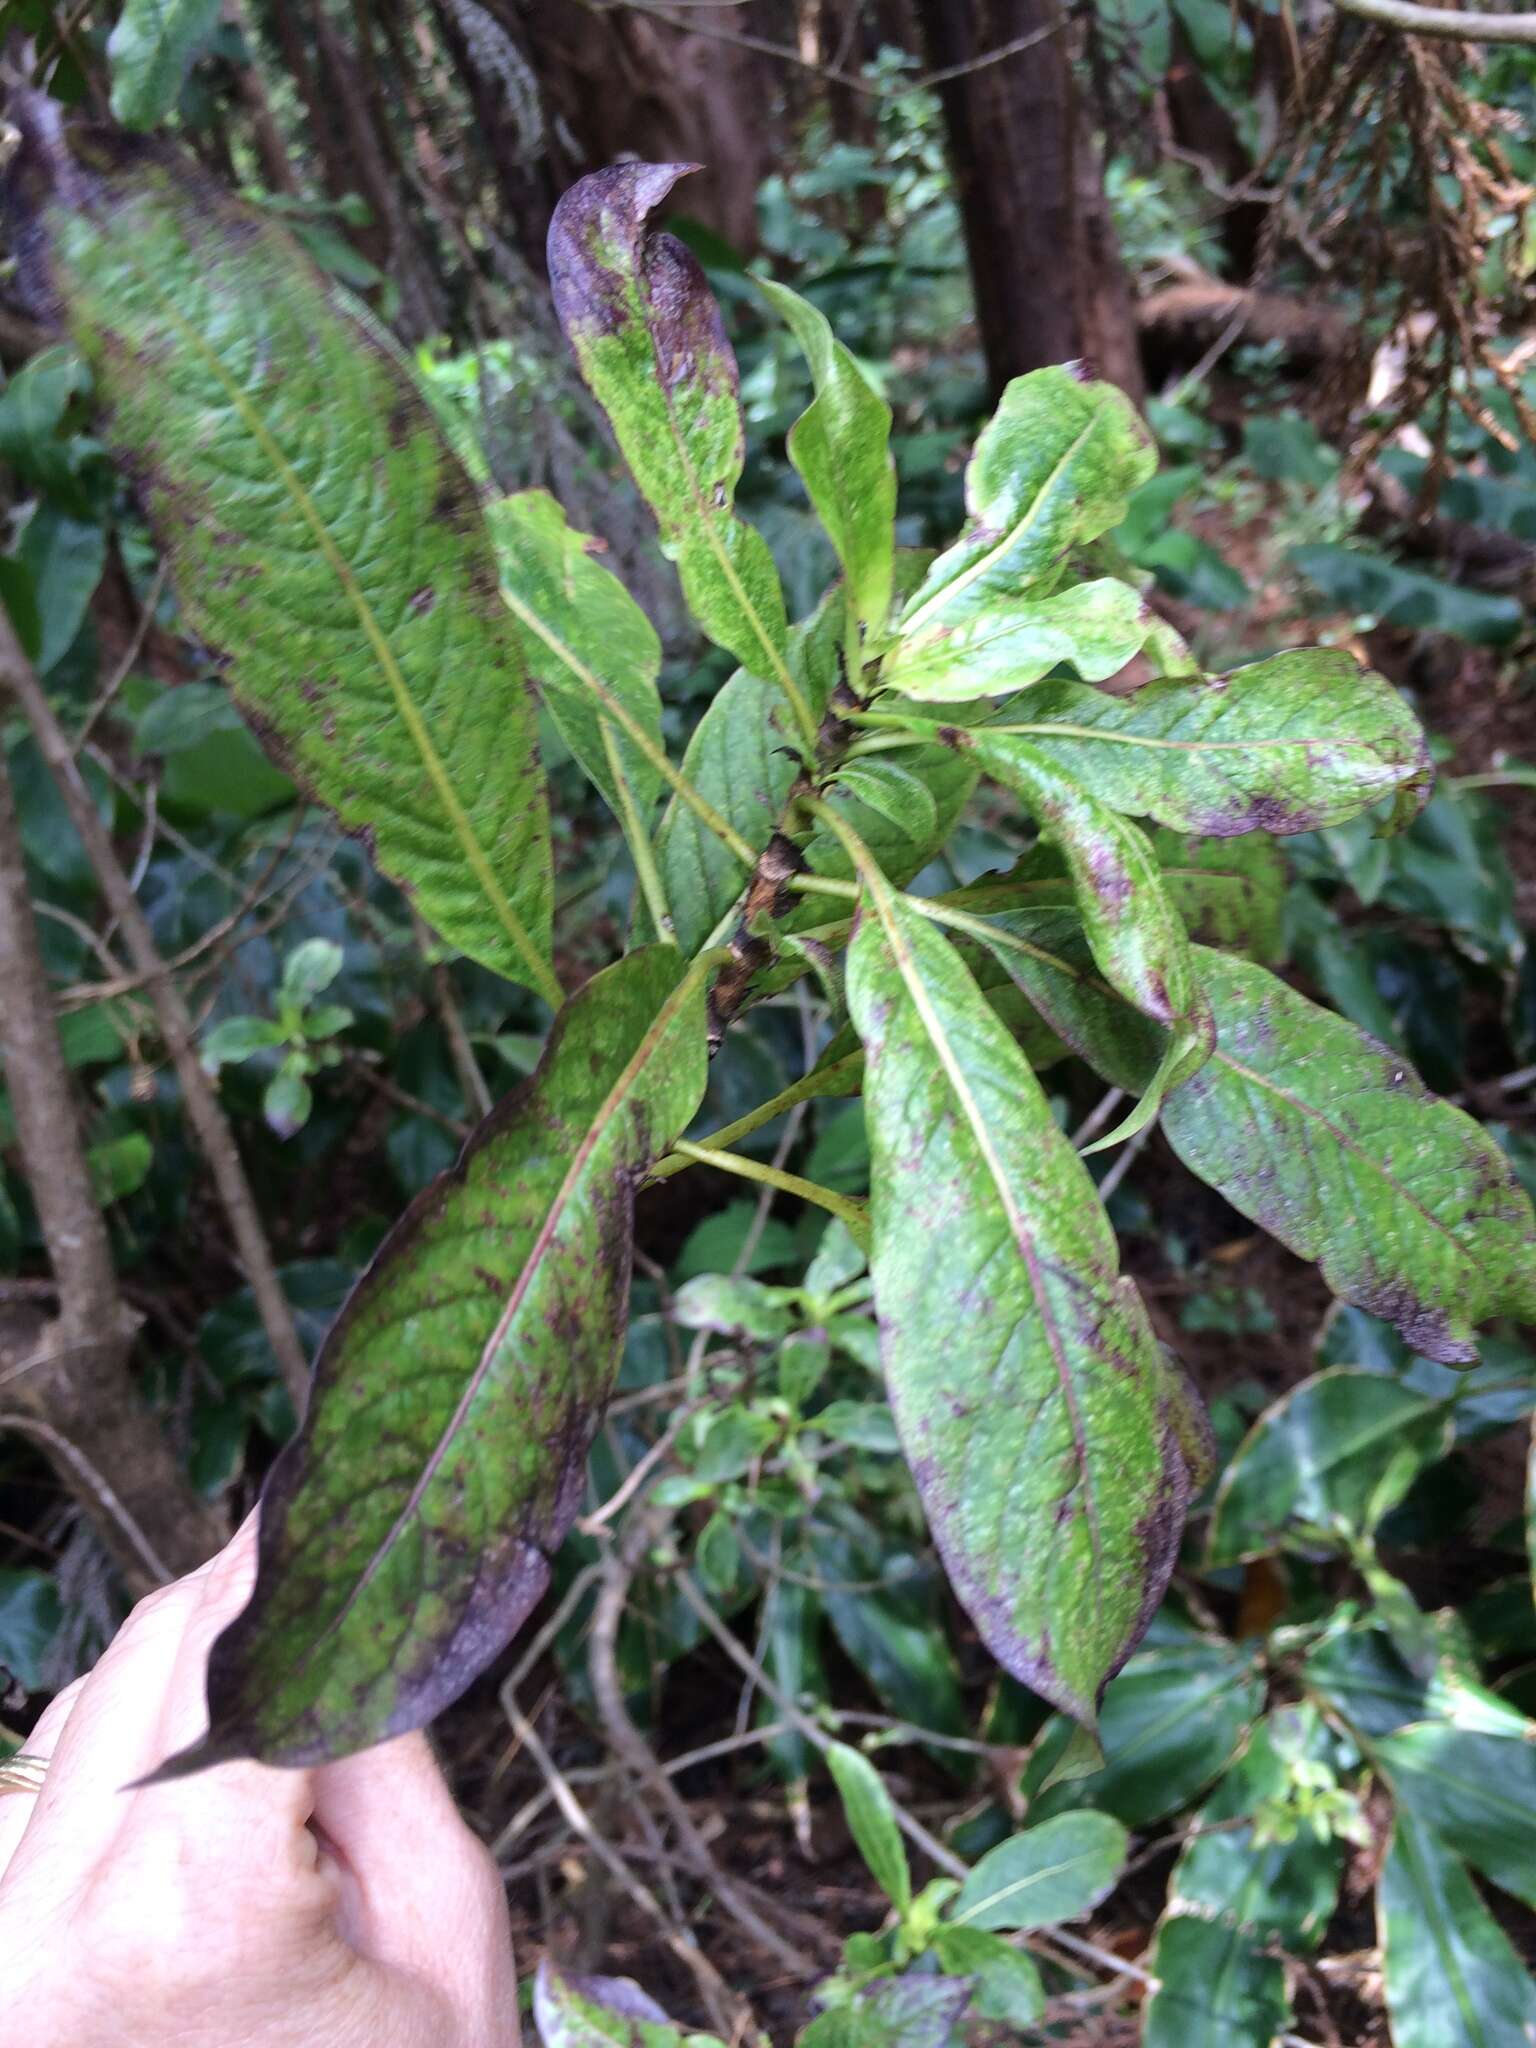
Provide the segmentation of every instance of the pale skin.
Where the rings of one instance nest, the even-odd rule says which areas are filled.
[[[210,1642],[245,1604],[254,1575],[254,1519],[203,1569],[141,1601],[95,1669],[52,1702],[26,1745],[48,1759],[41,1791],[0,1797],[0,2014],[6,2039],[48,2048],[517,2048],[516,1978],[503,1889],[491,1858],[460,1818],[423,1736],[411,1734],[318,1770],[287,1770],[234,1762],[168,1785],[122,1789],[204,1732],[203,1672]]]

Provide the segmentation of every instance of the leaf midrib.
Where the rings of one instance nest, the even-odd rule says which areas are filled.
[[[899,637],[905,640],[936,607],[944,606],[968,588],[1003,556],[1026,537],[1042,515],[1042,509],[1050,492],[1100,421],[1100,411],[1095,409],[1078,434],[1053,467],[1035,494],[1028,511],[1001,535],[992,548],[986,550],[936,591],[901,622]]]
[[[1096,1609],[1102,1609],[1103,1544],[1096,1495],[1090,1480],[1087,1438],[1063,1341],[1045,1287],[1038,1255],[1004,1167],[993,1146],[989,1132],[918,971],[893,915],[894,905],[883,879],[873,867],[864,869],[864,879],[875,904],[896,965],[994,1182],[1015,1246],[1023,1262],[1047,1340],[1068,1414],[1095,1568],[1089,1577]]]
[[[275,471],[318,542],[324,559],[353,609],[395,699],[396,705],[448,816],[453,832],[488,900],[529,971],[531,987],[558,1009],[564,993],[505,893],[464,810],[374,611],[304,484],[266,424],[219,355],[125,250],[121,257],[195,354],[204,361]]]
[[[555,1233],[601,1138],[710,964],[696,961],[661,1007],[627,1064],[591,1119],[523,1263],[513,1287],[460,1398],[389,1530],[376,1546],[360,1576],[337,1613],[291,1667],[288,1676],[297,1677],[340,1630],[377,1575],[417,1511],[485,1383],[507,1331],[532,1286]]]

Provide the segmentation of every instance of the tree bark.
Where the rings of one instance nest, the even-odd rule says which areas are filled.
[[[552,123],[574,141],[584,171],[628,153],[649,161],[698,161],[703,169],[678,194],[678,204],[748,256],[757,249],[757,188],[783,154],[779,110],[792,83],[780,61],[716,36],[758,35],[778,45],[794,40],[788,9],[772,0],[748,0],[748,5],[693,5],[678,12],[679,26],[623,9],[595,11],[560,0],[524,0],[519,11],[528,49]],[[500,19],[507,14],[510,0],[486,0]]]
[[[276,1363],[298,1411],[302,1413],[309,1386],[309,1362],[295,1326],[232,1132],[197,1054],[191,1016],[158,948],[151,928],[97,813],[68,740],[7,617],[0,611],[0,699],[9,694],[24,713],[153,1005],[161,1035],[175,1069],[188,1119],[210,1169]]]
[[[24,1306],[8,1310],[0,1324],[0,1422],[40,1443],[65,1486],[85,1507],[135,1595],[195,1567],[228,1537],[220,1511],[193,1492],[154,1418],[138,1398],[127,1370],[136,1323],[119,1292],[104,1220],[93,1195],[28,894],[20,836],[9,776],[0,758],[0,1044],[18,1141],[57,1284],[58,1312],[52,1320]]]
[[[965,68],[940,86],[989,385],[995,399],[1011,377],[1044,365],[1080,359],[1142,397],[1130,292],[1103,196],[1097,150],[1087,132],[1073,85],[1064,18],[1056,0],[917,0],[929,59],[935,69]],[[1039,38],[999,61],[981,62],[993,52],[1031,37]]]

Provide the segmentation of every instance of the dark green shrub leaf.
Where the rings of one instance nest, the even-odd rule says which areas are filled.
[[[42,1662],[61,1623],[62,1610],[54,1580],[42,1571],[0,1567],[0,1688],[4,1688],[7,1673],[30,1692],[42,1684]]]
[[[1448,1451],[1454,1434],[1451,1403],[1430,1398],[1377,1373],[1337,1368],[1312,1377],[1291,1390],[1261,1415],[1228,1465],[1216,1497],[1208,1538],[1208,1563],[1217,1567],[1268,1554],[1279,1548],[1348,1549],[1354,1540],[1369,1536],[1386,1514],[1400,1503],[1420,1471]]]
[[[1104,1768],[1034,1792],[1055,1759],[1045,1738],[1025,1782],[1031,1814],[1042,1817],[1087,1805],[1111,1814],[1130,1827],[1144,1828],[1189,1804],[1214,1780],[1233,1755],[1263,1707],[1264,1685],[1252,1655],[1218,1637],[1175,1626],[1165,1614],[1156,1622],[1156,1640],[1138,1652],[1106,1689],[1099,1719]]]
[[[1378,1928],[1386,1996],[1395,2048],[1500,2048],[1536,2037],[1536,1987],[1504,1932],[1485,1907],[1463,1865],[1412,1814],[1399,1811],[1377,1894]]]
[[[968,1977],[974,1981],[973,2007],[978,2017],[1018,2027],[1029,2027],[1039,2020],[1044,2008],[1045,1994],[1038,1967],[1028,1955],[999,1936],[975,1926],[942,1926],[935,1933],[932,1946],[947,1976]]]
[[[759,286],[794,333],[811,370],[817,396],[788,433],[787,450],[842,564],[853,614],[862,626],[883,629],[891,601],[896,475],[889,449],[891,413],[818,309],[782,285],[764,279]]]
[[[57,302],[96,374],[112,444],[140,475],[190,629],[221,656],[232,690],[284,767],[374,844],[378,860],[451,944],[559,1004],[549,962],[550,882],[547,818],[535,747],[535,715],[497,588],[494,558],[474,489],[403,369],[334,303],[325,284],[278,226],[202,184],[175,158],[88,134],[78,162],[57,163],[33,127],[14,163],[7,190],[11,213],[26,218],[34,287]]]
[[[1361,547],[1318,543],[1292,548],[1291,561],[1333,606],[1372,616],[1386,624],[1450,634],[1478,645],[1501,647],[1512,641],[1520,631],[1525,617],[1518,598],[1479,591],[1408,568],[1379,553]]]
[[[1337,1902],[1343,1843],[1331,1833],[1318,1834],[1302,1820],[1278,1829],[1263,1811],[1286,1818],[1292,1758],[1326,1764],[1337,1746],[1314,1708],[1261,1723],[1243,1756],[1202,1809],[1171,1879],[1168,1904],[1157,1933],[1151,1965],[1158,1982],[1147,2008],[1143,2039],[1149,2048],[1268,2048],[1290,2017],[1290,1998],[1283,1955],[1305,1953],[1317,1945]]]
[[[787,630],[783,597],[769,550],[759,533],[736,518],[731,508],[745,453],[737,368],[716,304],[696,259],[673,235],[646,230],[647,218],[694,165],[629,163],[610,167],[583,178],[561,197],[551,221],[548,252],[553,303],[585,379],[603,407],[635,479],[657,518],[667,553],[675,560],[688,604],[703,630],[754,675],[784,683]]]
[[[946,1977],[911,1974],[878,1980],[856,1994],[851,2003],[820,2016],[799,2036],[798,2048],[952,2048],[957,2028],[971,2002],[971,1983]]]
[[[852,1836],[871,1874],[899,1913],[905,1913],[912,1900],[910,1874],[905,1849],[890,1797],[878,1771],[861,1753],[840,1742],[832,1742],[826,1752],[826,1760],[839,1792]]]
[[[1206,837],[1225,837],[1257,831],[1291,833],[1315,830],[1353,816],[1395,791],[1409,816],[1428,799],[1434,773],[1421,730],[1397,690],[1339,649],[1289,651],[1205,681],[1154,681],[1125,698],[1063,682],[1042,683],[1029,699],[1026,718],[983,730],[1017,732],[1110,807]]]
[[[869,901],[849,955],[849,1008],[866,1049],[866,1114],[871,1138],[875,1286],[883,1363],[899,1430],[940,1550],[959,1597],[1004,1668],[1088,1726],[1102,1686],[1133,1650],[1159,1600],[1175,1555],[1190,1487],[1164,1362],[1133,1285],[1118,1278],[1115,1239],[1085,1169],[1056,1125],[1037,1080],[950,945],[868,871]]]
[[[1531,1854],[1536,1825],[1536,1724],[1528,1723],[1515,1736],[1425,1720],[1374,1740],[1370,1751],[1389,1781],[1399,1807],[1494,1883],[1530,1904],[1536,1904],[1536,1858]]]
[[[1008,1839],[982,1857],[965,1881],[949,1912],[949,1924],[992,1930],[1029,1930],[1080,1918],[1112,1890],[1126,1859],[1129,1844],[1124,1827],[1107,1815],[1089,1810],[1063,1813]]]
[[[549,1560],[579,1506],[587,1450],[616,1372],[626,1316],[634,1187],[651,1161],[695,1112],[706,1082],[703,978],[668,947],[635,953],[591,980],[561,1013],[537,1073],[485,1120],[459,1163],[412,1203],[355,1289],[321,1350],[303,1431],[276,1464],[263,1494],[258,1581],[250,1605],[215,1643],[209,1662],[210,1734],[169,1768],[183,1771],[244,1753],[294,1765],[342,1754],[425,1722],[464,1689],[519,1626],[549,1583]]]
[[[221,15],[220,0],[127,0],[108,40],[107,51],[112,73],[111,104],[113,116],[128,129],[154,128],[172,111],[192,62],[212,36]]]
[[[603,735],[610,728],[624,776],[642,818],[648,819],[663,780],[610,711],[612,703],[661,750],[661,710],[657,687],[662,652],[655,629],[616,576],[594,558],[598,543],[568,525],[562,508],[546,491],[529,490],[491,504],[487,516],[500,561],[503,594],[519,627],[524,659],[567,746],[616,814],[622,810]]]

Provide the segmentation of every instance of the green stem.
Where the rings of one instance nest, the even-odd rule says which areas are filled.
[[[617,696],[515,595],[503,587],[503,601],[522,623],[540,638],[582,684],[590,690],[636,748],[709,832],[750,870],[759,856],[740,833],[724,819],[677,769],[668,756]]]
[[[868,1245],[868,1216],[864,1205],[801,1177],[736,1153],[677,1140],[671,1150],[688,1162],[707,1165],[811,1202],[842,1220],[861,1247]]]
[[[707,1144],[718,1149],[729,1147],[767,1125],[800,1102],[844,1092],[826,1085],[831,1076],[846,1074],[850,1079],[862,1065],[863,1053],[859,1051],[849,1054],[830,1068],[815,1069],[733,1122],[708,1135]],[[681,1155],[682,1147],[674,1147],[673,1152],[663,1157],[651,1171],[649,1178],[654,1181],[667,1178],[683,1170],[691,1162]]]
[[[618,801],[618,816],[635,866],[638,885],[645,901],[658,938],[676,947],[674,927],[661,878],[657,869],[650,837],[639,814],[624,772],[612,725],[605,720],[601,727],[605,754]]]
[[[859,893],[856,883],[834,878],[808,874],[799,874],[789,878],[786,886],[793,892],[803,894],[824,894],[848,901],[856,901]]]
[[[844,753],[843,759],[853,759],[892,750],[932,745],[934,733],[902,732],[894,731],[873,732],[849,746]],[[858,714],[850,714],[851,719]]]

